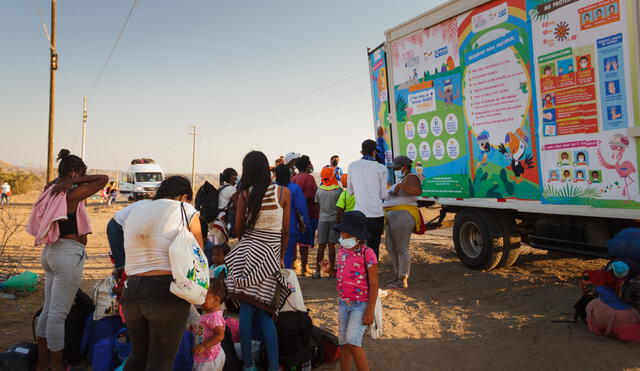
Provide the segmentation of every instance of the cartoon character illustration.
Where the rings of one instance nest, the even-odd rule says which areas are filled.
[[[414,80],[418,80],[419,78],[419,76],[416,68],[414,68],[413,71],[413,75],[412,79]]]
[[[554,99],[552,95],[547,93],[544,98],[543,103],[543,108],[552,108],[554,105]]]
[[[586,56],[581,56],[579,59],[579,71],[589,70],[589,58]]]
[[[586,158],[586,154],[584,152],[580,151],[581,152],[577,152],[576,157],[576,162],[575,166],[583,166],[588,165]]]
[[[490,137],[489,133],[485,130],[480,133],[477,138],[479,148],[482,154],[482,159],[477,163],[476,168],[479,168],[486,165],[488,160],[488,156],[492,148],[489,142],[489,137]]]
[[[622,161],[625,152],[628,147],[630,142],[628,137],[621,134],[615,134],[609,142],[609,145],[612,151],[612,158],[615,162],[613,164],[606,161],[600,149],[597,150],[597,156],[601,165],[607,169],[614,169],[619,177],[623,179],[624,183],[622,192],[622,196],[626,196],[630,201],[629,186],[635,182],[632,176],[637,171],[631,161]]]
[[[534,168],[532,154],[528,154],[523,160],[526,148],[529,144],[529,138],[523,132],[522,127],[513,132],[508,132],[505,137],[505,143],[499,145],[499,150],[507,159],[511,161],[511,168],[514,174],[510,178],[518,184],[522,182],[523,178],[522,177],[526,169]]]
[[[568,170],[564,170],[563,173],[563,177],[562,181],[570,181],[571,179],[571,172]]]
[[[584,181],[585,177],[585,175],[584,170],[577,170],[575,174],[575,180],[578,181]]]
[[[454,89],[452,82],[452,80],[448,79],[446,80],[445,80],[443,84],[443,89],[438,90],[438,95],[445,103],[447,107],[448,107],[452,106],[455,99],[458,99],[459,95],[460,94],[455,94]]]
[[[567,152],[562,152],[560,155],[560,160],[558,163],[559,166],[568,165],[570,164],[569,153]]]
[[[555,170],[551,170],[549,180],[551,181],[555,181],[559,180],[558,171],[554,169]]]

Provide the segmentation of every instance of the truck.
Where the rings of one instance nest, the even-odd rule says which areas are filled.
[[[161,166],[152,159],[144,158],[132,160],[126,172],[121,174],[119,187],[121,194],[128,196],[129,201],[136,201],[142,199],[154,197],[160,184],[164,179],[164,175]]]
[[[423,176],[421,206],[439,205],[440,214],[426,224],[429,229],[452,225],[455,250],[462,264],[474,269],[491,269],[516,263],[523,243],[535,248],[602,257],[607,257],[606,241],[626,227],[640,226],[640,180],[638,176],[640,121],[638,79],[640,70],[639,35],[640,4],[638,0],[452,0],[386,31],[384,43],[368,52],[375,132],[385,147],[385,161],[389,167],[394,156],[404,155],[413,160],[415,172]]]

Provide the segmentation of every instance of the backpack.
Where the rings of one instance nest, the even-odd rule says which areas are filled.
[[[313,355],[312,364],[314,368],[319,366],[320,364],[335,363],[340,357],[340,350],[338,337],[324,329],[314,326],[312,330],[312,338],[317,346],[317,350]]]
[[[640,228],[627,228],[617,233],[612,239],[607,241],[608,255],[614,258],[632,258],[640,260]]]
[[[29,371],[34,369],[37,359],[37,346],[35,343],[25,342],[21,342],[10,347],[0,354],[0,371]]]
[[[193,334],[189,331],[184,331],[179,347],[174,359],[173,367],[173,371],[192,371],[193,367],[193,358],[192,351],[194,344],[194,339]]]
[[[593,297],[597,297],[596,287],[602,286],[613,289],[618,292],[623,282],[623,281],[615,277],[612,271],[598,270],[586,270],[582,272],[581,284],[582,290],[584,294]]]
[[[97,321],[94,320],[94,315],[90,314],[86,319],[81,344],[81,350],[83,355],[90,359],[92,358],[95,344],[99,342],[101,339],[113,337],[124,326],[120,316],[112,316],[103,318]]]
[[[295,312],[283,312],[279,313],[276,321],[276,325],[278,336],[278,346],[280,363],[284,368],[284,370],[301,370],[312,360],[312,336],[313,324],[308,312]]]
[[[130,353],[131,349],[131,343],[126,328],[122,328],[113,335],[102,339],[95,344],[91,358],[91,363],[93,371],[110,371],[122,364]]]
[[[230,238],[235,238],[239,237],[235,234],[235,230],[236,208],[237,210],[236,201],[238,196],[239,198],[239,193],[235,193],[231,198],[225,209],[225,215],[224,220],[227,233]]]
[[[81,347],[86,318],[94,312],[94,305],[92,299],[79,288],[76,293],[75,300],[65,321],[65,336],[63,358],[68,361],[76,361],[83,359],[83,353]],[[32,322],[32,331],[35,340],[36,338],[35,330],[38,318],[42,312],[42,308],[35,313]]]
[[[626,309],[616,309],[599,299],[593,299],[587,306],[587,322],[589,331],[599,336],[606,336],[611,335],[622,341],[629,342],[640,343],[640,315],[636,309],[629,307]]]
[[[218,189],[207,181],[198,189],[195,198],[195,209],[200,212],[200,216],[201,228],[203,236],[203,240],[207,238],[208,224],[214,221],[218,214],[218,200],[219,192],[222,188]]]

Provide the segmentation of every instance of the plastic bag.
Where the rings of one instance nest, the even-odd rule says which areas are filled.
[[[179,232],[169,247],[169,255],[173,279],[170,285],[170,292],[192,304],[200,305],[204,303],[209,286],[209,275],[208,262],[206,257],[195,238],[188,228],[188,219],[182,203],[183,222]]]
[[[112,289],[115,283],[112,275],[96,283],[93,289],[93,297],[95,308],[93,319],[96,321],[108,316],[117,316],[119,313],[119,305],[115,295],[113,294]]]
[[[296,275],[295,271],[288,269],[281,269],[281,272],[286,282],[287,287],[291,290],[291,293],[284,304],[280,310],[280,312],[295,311],[307,312],[304,302],[299,282]]]
[[[0,284],[0,288],[33,291],[36,289],[38,277],[36,273],[29,271],[25,271],[15,276],[11,277],[5,281]]]

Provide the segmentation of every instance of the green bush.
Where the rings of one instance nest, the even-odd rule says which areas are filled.
[[[0,170],[0,184],[7,182],[11,187],[11,191],[13,195],[22,194],[26,193],[34,189],[38,185],[43,182],[41,178],[36,175],[31,173],[24,172],[12,171]]]

